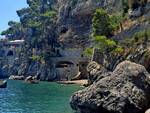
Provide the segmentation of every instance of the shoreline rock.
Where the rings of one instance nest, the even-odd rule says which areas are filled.
[[[128,61],[124,61],[118,65],[114,71],[110,73],[108,72],[107,76],[104,77],[99,79],[93,83],[93,84],[86,88],[82,90],[77,92],[71,97],[70,104],[72,108],[80,113],[145,113],[145,111],[149,108],[150,104],[150,75],[146,70],[144,66]],[[102,74],[98,76],[105,76]]]
[[[18,76],[12,75],[8,78],[11,80],[24,80],[26,78],[23,76]]]

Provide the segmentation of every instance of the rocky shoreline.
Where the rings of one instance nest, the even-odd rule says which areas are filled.
[[[113,72],[106,72],[102,73],[101,66],[95,63],[96,62],[92,63],[91,64],[88,68],[90,68],[90,74],[91,76],[98,75],[98,76],[95,81],[91,85],[84,89],[75,93],[71,98],[70,104],[73,109],[81,113],[145,113],[145,112],[150,106],[150,75],[146,70],[144,66],[143,66],[129,61],[125,61],[121,63],[117,65],[117,66]],[[91,65],[93,65],[92,67],[91,69]]]
[[[9,21],[9,28],[5,31],[2,34],[9,38],[8,41],[2,41],[0,44],[0,54],[2,58],[0,65],[0,76],[7,77],[10,75],[9,79],[16,80],[23,80],[28,83],[37,84],[41,81],[47,81],[56,82],[62,84],[77,84],[87,86],[86,88],[73,94],[70,100],[70,104],[72,109],[80,113],[145,113],[149,112],[150,104],[150,28],[150,0],[27,0],[28,7],[17,11],[17,13],[20,18],[20,22]],[[16,40],[22,38],[24,42],[16,43]],[[9,41],[10,38],[14,41]],[[13,51],[12,47],[15,48]]]

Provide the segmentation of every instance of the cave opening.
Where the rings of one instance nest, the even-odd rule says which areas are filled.
[[[72,62],[68,61],[61,61],[56,63],[56,68],[60,68],[71,67],[74,65]]]

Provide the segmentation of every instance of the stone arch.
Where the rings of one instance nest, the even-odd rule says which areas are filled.
[[[7,54],[7,56],[14,56],[14,52],[11,50],[9,50]]]
[[[70,67],[74,66],[74,63],[70,61],[60,61],[56,63],[56,68],[59,68]]]

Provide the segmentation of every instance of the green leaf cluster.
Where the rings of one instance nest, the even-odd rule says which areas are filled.
[[[103,9],[97,9],[94,14],[93,21],[92,20],[93,29],[92,38],[95,44],[94,46],[97,48],[98,48],[102,51],[100,52],[106,52],[111,51],[117,47],[117,43],[113,40],[108,37],[111,37],[112,36],[114,31],[118,28],[120,23],[122,20],[122,16],[120,15],[110,15]]]
[[[37,55],[33,55],[29,58],[33,61],[40,61],[41,59],[41,57]]]
[[[109,39],[105,36],[94,36],[96,37],[92,37],[94,38],[95,46],[95,47],[100,49],[102,53],[103,52],[107,50],[110,50],[116,47],[117,45],[115,41],[111,39]]]
[[[90,57],[92,56],[93,52],[93,48],[86,48],[84,52],[83,53],[85,56]]]
[[[99,35],[106,36],[110,36],[112,32],[113,26],[112,28],[111,21],[111,20],[109,16],[105,10],[103,9],[96,9],[95,13],[94,14],[93,21],[92,19],[93,32],[93,36]]]
[[[124,51],[123,47],[118,47],[120,46],[117,47],[111,52],[115,53],[119,53],[120,54],[124,52]]]

